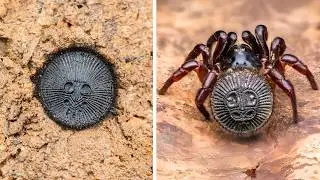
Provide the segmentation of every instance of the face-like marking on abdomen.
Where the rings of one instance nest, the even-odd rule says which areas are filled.
[[[39,79],[37,83],[37,89],[41,101],[48,115],[55,121],[62,125],[70,128],[81,129],[86,128],[100,121],[108,114],[109,114],[115,103],[116,89],[116,81],[112,66],[98,53],[90,49],[84,48],[74,47],[72,48],[64,49],[49,56],[49,60],[39,72]]]
[[[258,75],[258,74],[247,69],[238,69],[236,70],[226,71],[218,80],[214,87],[212,94],[211,105],[215,118],[222,127],[231,133],[242,136],[250,136],[265,126],[272,112],[273,101],[273,97],[270,86],[263,76]]]
[[[228,93],[225,103],[229,110],[229,112],[232,118],[236,121],[246,121],[250,120],[254,118],[256,114],[256,108],[258,103],[257,94],[253,91],[248,89],[244,89],[240,88],[240,89],[235,90]]]
[[[67,117],[71,120],[79,116],[78,114],[83,112],[84,109],[87,108],[87,99],[89,98],[92,91],[90,86],[87,82],[83,81],[84,82],[72,80],[68,80],[64,86],[64,92],[66,93],[65,97],[64,104],[67,110],[66,113]]]

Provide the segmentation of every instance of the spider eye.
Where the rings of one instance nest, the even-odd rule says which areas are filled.
[[[87,95],[91,93],[91,89],[89,85],[87,84],[83,84],[80,90],[80,93],[83,95]]]
[[[64,86],[64,91],[69,94],[74,92],[74,84],[71,82],[67,82]]]

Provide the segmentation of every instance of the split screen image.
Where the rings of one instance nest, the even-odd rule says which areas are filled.
[[[319,13],[320,3],[316,0],[286,0],[282,1],[226,0],[177,1],[159,0],[126,1],[112,0],[78,0],[60,1],[38,0],[18,1],[0,0],[0,179],[157,179],[161,180],[174,179],[259,179],[263,180],[302,179],[320,179],[320,144],[319,112],[320,45]]]

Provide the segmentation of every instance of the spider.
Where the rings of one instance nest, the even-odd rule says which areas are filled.
[[[284,54],[286,47],[284,39],[280,37],[274,38],[269,49],[267,45],[268,32],[266,26],[262,25],[258,25],[255,29],[255,36],[249,31],[243,31],[242,38],[246,44],[236,44],[237,38],[237,34],[233,32],[227,34],[223,31],[217,31],[209,37],[206,44],[197,44],[194,48],[188,55],[182,65],[172,74],[159,91],[160,96],[165,94],[169,87],[175,82],[179,81],[191,71],[195,71],[202,83],[202,87],[198,91],[195,98],[196,106],[204,117],[209,121],[210,115],[204,106],[205,99],[211,94],[211,107],[215,118],[224,129],[234,134],[241,135],[252,135],[265,126],[272,112],[273,106],[273,92],[276,85],[282,89],[289,97],[291,101],[293,114],[293,122],[298,123],[298,117],[295,90],[292,84],[285,76],[285,65],[289,65],[300,73],[306,76],[313,90],[319,90],[314,77],[305,64],[295,56],[290,54]],[[200,54],[202,55],[202,63],[195,60]]]

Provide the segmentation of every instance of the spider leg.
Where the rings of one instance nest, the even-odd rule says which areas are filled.
[[[202,54],[203,62],[203,64],[207,66],[208,68],[209,53],[207,49],[207,46],[203,44],[197,44],[193,49],[188,55],[185,60],[185,62],[195,59],[201,54]]]
[[[259,48],[260,53],[259,58],[260,59],[269,59],[269,52],[268,47],[266,42],[268,38],[268,34],[266,26],[262,25],[258,25],[255,30],[256,37]]]
[[[213,65],[216,63],[216,59],[220,56],[224,49],[227,43],[227,41],[228,35],[223,31],[217,31],[212,35],[211,35],[207,41],[207,47],[209,47],[209,64],[209,69],[212,69]],[[213,45],[216,41],[217,43],[217,44],[215,48],[214,52],[212,52]],[[212,64],[210,64],[211,63],[212,61]]]
[[[224,49],[222,53],[222,54],[226,54],[230,46],[234,45],[237,40],[237,34],[234,32],[229,32],[227,35],[227,41]]]
[[[295,56],[290,54],[284,54],[280,59],[280,61],[284,63],[289,65],[300,73],[306,76],[313,90],[318,90],[318,87],[313,75],[312,74],[306,65],[300,60]]]
[[[255,37],[254,36],[250,31],[243,31],[242,36],[243,41],[247,43],[252,49],[255,54],[258,55],[259,55],[260,52],[258,44]]]
[[[202,82],[205,75],[207,73],[209,64],[208,65],[209,53],[207,49],[207,46],[203,44],[197,44],[190,53],[189,53],[184,62],[179,69],[176,70],[167,80],[158,93],[162,95],[165,94],[167,90],[173,83],[178,81],[181,79],[191,71],[196,69],[196,71],[201,82]],[[203,60],[203,64],[198,62],[195,59],[201,54],[202,54]]]
[[[297,110],[296,97],[293,85],[292,84],[290,81],[285,79],[284,75],[276,69],[271,69],[268,74],[269,77],[285,92],[290,98],[292,106],[293,115],[293,119],[296,124],[297,122],[298,115]]]
[[[215,70],[211,70],[206,76],[203,83],[202,88],[201,87],[198,91],[195,99],[197,107],[199,110],[208,121],[210,119],[210,115],[209,113],[203,105],[206,99],[211,92],[212,92],[214,84],[215,84],[217,80],[218,74]]]
[[[285,71],[284,67],[280,61],[280,57],[282,56],[286,49],[286,45],[284,39],[283,39],[279,37],[275,37],[271,44],[270,55],[270,62],[268,63],[271,63],[272,67],[276,67],[283,75]]]
[[[207,67],[203,64],[194,60],[189,60],[182,64],[181,67],[176,70],[168,79],[163,86],[159,91],[160,96],[161,95],[165,94],[169,87],[175,82],[179,81],[191,71],[196,71],[199,78],[202,83],[204,80],[205,75],[209,72],[208,71]]]

